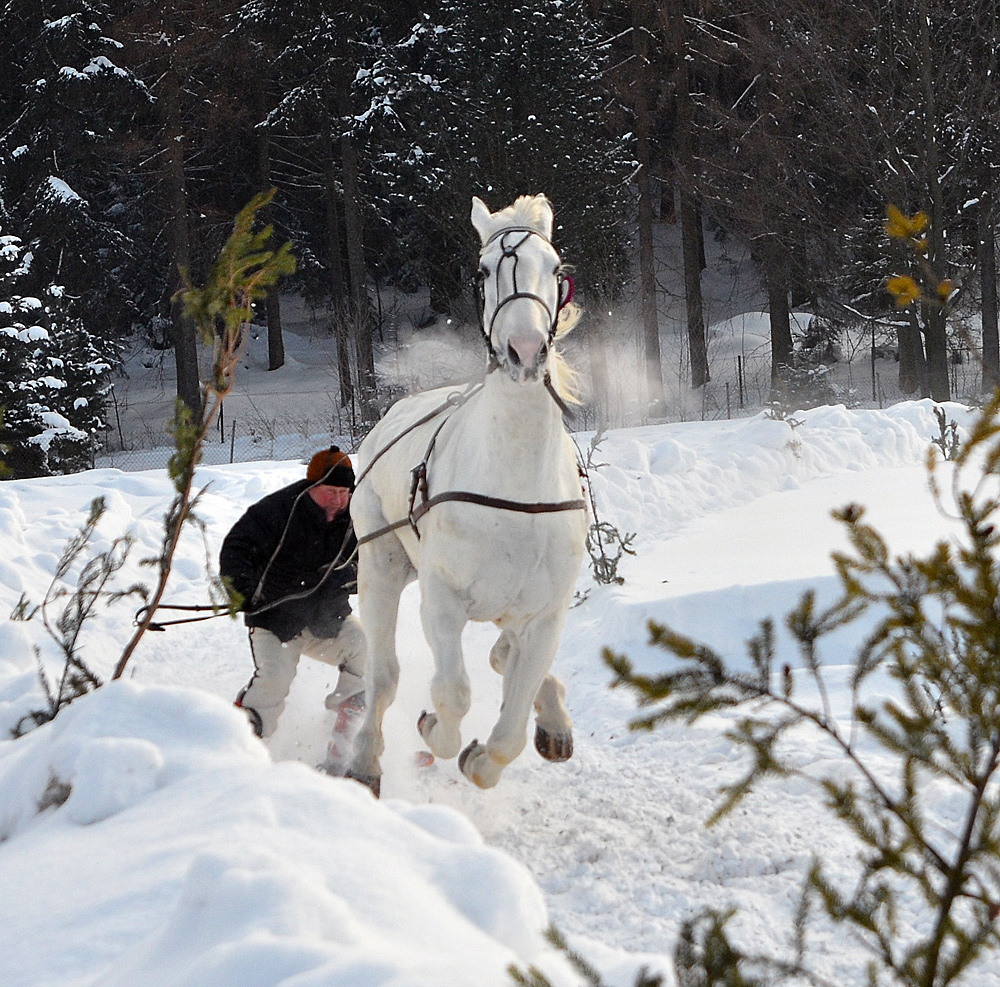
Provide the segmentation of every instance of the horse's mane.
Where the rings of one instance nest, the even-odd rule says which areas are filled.
[[[547,239],[551,240],[553,221],[553,206],[544,194],[520,196],[509,206],[489,215],[483,222],[482,238],[484,243],[497,232],[508,227],[523,227],[536,230]]]

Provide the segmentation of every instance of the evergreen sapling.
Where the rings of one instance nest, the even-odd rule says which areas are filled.
[[[256,196],[235,218],[233,232],[221,250],[203,288],[187,287],[182,301],[200,329],[205,346],[211,347],[211,366],[200,415],[196,416],[179,400],[169,427],[176,447],[167,467],[176,493],[164,517],[162,542],[158,554],[139,563],[154,569],[157,577],[153,589],[138,583],[117,591],[111,585],[134,545],[130,534],[114,539],[110,547],[82,564],[73,590],[66,587],[68,577],[89,548],[106,507],[102,497],[92,501],[87,521],[63,551],[44,601],[37,607],[23,596],[11,618],[29,621],[40,612],[47,632],[57,642],[64,660],[59,683],[53,687],[39,660],[41,682],[46,698],[46,708],[28,714],[18,723],[17,734],[54,718],[63,707],[102,683],[79,655],[80,634],[99,601],[110,603],[134,595],[147,602],[137,616],[136,628],[113,669],[112,679],[121,677],[138,643],[152,624],[155,610],[163,597],[182,530],[188,523],[204,529],[195,511],[201,493],[194,490],[195,473],[207,435],[229,390],[242,347],[244,328],[251,318],[253,305],[280,277],[293,271],[295,262],[288,243],[274,251],[268,246],[272,228],[253,230],[258,211],[269,202],[274,192]],[[209,592],[218,611],[234,614],[239,601],[224,586],[209,578]],[[52,615],[53,607],[65,600],[57,616]],[[206,570],[212,571],[206,551]]]
[[[746,756],[746,773],[722,789],[723,800],[708,824],[732,812],[764,779],[797,776],[815,785],[826,806],[857,838],[859,873],[854,881],[834,881],[820,859],[807,874],[791,958],[752,958],[731,943],[724,931],[727,916],[708,912],[687,928],[685,984],[823,983],[810,969],[807,934],[810,909],[817,905],[833,923],[849,928],[870,953],[867,984],[927,987],[974,982],[975,969],[1000,947],[996,922],[1000,912],[1000,538],[1000,391],[976,418],[965,443],[955,452],[947,494],[940,480],[941,458],[935,443],[928,451],[929,482],[939,508],[951,511],[959,530],[954,538],[939,542],[928,556],[892,556],[884,538],[865,521],[863,508],[852,504],[834,514],[846,529],[852,551],[833,555],[841,592],[831,607],[819,608],[814,592],[806,592],[784,622],[799,651],[800,670],[777,660],[774,624],[766,619],[747,647],[750,670],[671,628],[650,622],[651,641],[676,659],[669,670],[657,675],[638,674],[627,657],[606,649],[603,657],[615,676],[611,686],[631,690],[643,712],[631,727],[649,730],[669,721],[692,723],[711,713],[732,716],[727,738]],[[833,709],[820,644],[832,631],[853,625],[863,614],[875,620],[874,629],[862,640],[852,661],[848,710]],[[787,735],[808,728],[833,745],[850,770],[815,778],[797,769]],[[958,825],[948,828],[928,808],[932,789],[951,806]],[[919,921],[902,924],[902,901],[919,902]],[[798,699],[800,677],[815,685],[816,701]],[[874,698],[889,679],[892,698]]]

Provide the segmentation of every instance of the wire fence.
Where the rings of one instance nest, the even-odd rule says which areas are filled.
[[[866,355],[815,370],[812,395],[795,392],[783,399],[773,391],[769,356],[757,353],[716,360],[711,365],[712,380],[694,391],[685,379],[687,367],[679,363],[674,379],[665,381],[666,404],[651,416],[637,398],[637,378],[615,375],[603,399],[585,398],[568,423],[572,431],[634,426],[656,421],[714,421],[751,416],[778,400],[789,412],[817,404],[843,404],[849,407],[881,408],[915,397],[900,390],[897,363],[891,356]],[[316,450],[332,443],[354,451],[368,429],[366,424],[339,407],[334,394],[315,396],[316,415],[272,414],[236,402],[236,411],[225,405],[205,444],[202,461],[207,465],[264,461],[306,461]],[[137,471],[165,468],[173,451],[165,427],[167,398],[145,404],[131,403],[125,416],[119,406],[94,451],[92,467]],[[952,392],[957,399],[973,404],[980,391],[981,368],[974,359],[951,363]],[[395,395],[383,393],[380,404],[387,405]]]
[[[796,366],[785,394],[772,383],[768,316],[759,312],[743,313],[713,324],[709,337],[710,381],[692,389],[686,328],[673,321],[660,333],[662,402],[651,408],[647,403],[645,344],[639,321],[616,314],[605,324],[589,321],[565,338],[560,348],[568,366],[576,370],[582,401],[567,424],[575,432],[667,422],[714,421],[755,415],[778,401],[789,414],[820,403],[879,409],[918,396],[900,389],[898,353],[892,333],[855,326],[827,326],[822,348],[804,349],[814,328],[812,317],[795,316]],[[299,315],[302,331],[285,333],[290,363],[279,376],[267,374],[266,329],[251,327],[243,360],[245,372],[227,397],[202,453],[205,465],[267,461],[306,460],[325,443],[354,451],[376,418],[400,395],[440,386],[461,386],[482,372],[483,354],[479,333],[458,331],[451,323],[407,332],[377,347],[378,393],[373,410],[362,416],[357,404],[342,406],[333,340]],[[136,471],[165,468],[174,449],[167,428],[175,402],[172,368],[168,359],[155,364],[141,357],[111,390],[106,417],[109,424],[94,446],[91,466]],[[950,343],[951,394],[969,405],[980,400],[982,367],[965,341],[972,336],[955,333]],[[360,385],[352,366],[356,395]]]
[[[265,461],[306,460],[319,449],[335,443],[345,449],[354,449],[364,433],[363,426],[346,415],[308,417],[287,415],[270,416],[260,413],[238,416],[226,412],[225,403],[202,449],[202,463],[212,465]],[[132,413],[127,420],[118,419],[110,423],[95,447],[92,466],[96,468],[113,468],[125,471],[139,471],[165,468],[174,450],[165,427],[166,415],[159,402],[148,404],[148,418],[141,415],[142,405],[132,405]]]

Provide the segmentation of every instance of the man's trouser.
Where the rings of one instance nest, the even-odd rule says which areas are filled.
[[[249,630],[250,643],[255,669],[253,677],[237,699],[237,705],[256,712],[260,718],[261,736],[268,737],[274,733],[291,687],[301,655],[338,667],[341,672],[336,688],[327,698],[328,708],[364,689],[363,681],[366,652],[364,635],[360,624],[352,614],[344,619],[336,638],[317,638],[307,629],[283,644],[277,636],[265,628],[255,627]]]

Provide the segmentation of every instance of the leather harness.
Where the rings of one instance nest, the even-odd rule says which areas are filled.
[[[587,510],[586,501],[582,498],[553,502],[527,502],[505,499],[468,491],[447,491],[429,497],[427,478],[428,464],[438,435],[448,419],[447,415],[434,431],[422,461],[411,470],[411,484],[407,516],[358,538],[359,546],[407,525],[420,537],[417,522],[433,507],[446,502],[465,502],[500,510],[531,514],[541,514],[575,510]],[[492,342],[493,327],[497,314],[504,305],[519,298],[531,299],[541,305],[547,313],[549,322],[548,343],[554,339],[559,313],[572,297],[572,280],[558,272],[557,306],[554,312],[540,295],[517,290],[517,249],[533,234],[549,242],[540,231],[526,227],[509,227],[496,232],[485,242],[483,250],[500,237],[503,253],[497,266],[498,296],[500,266],[505,258],[513,258],[512,282],[514,291],[499,301],[490,320],[488,332],[484,320],[485,296],[482,279],[478,281],[477,290],[480,327],[490,351],[489,373],[499,368],[500,364]],[[418,420],[394,438],[375,455],[356,482],[357,487],[380,457],[408,433],[446,411],[453,410],[463,404],[483,387],[484,382],[480,381],[461,392],[451,394],[443,404]],[[552,383],[550,375],[546,372],[543,379],[544,386],[565,414],[568,410]],[[503,236],[521,231],[526,235],[512,246],[504,243]]]

